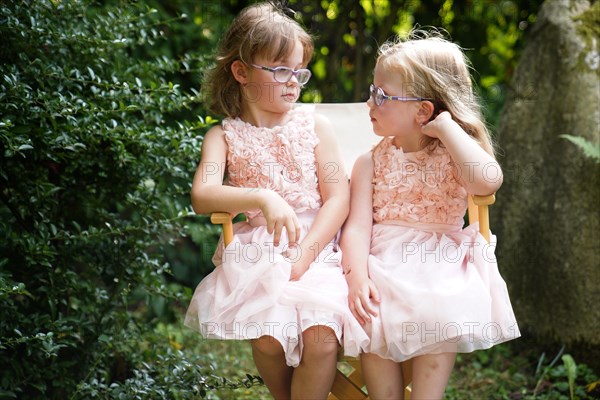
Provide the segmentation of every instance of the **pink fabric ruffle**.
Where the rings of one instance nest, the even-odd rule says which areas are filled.
[[[278,248],[272,245],[272,234],[268,233],[265,226],[253,227],[247,221],[234,224],[235,239],[223,251],[221,242],[212,262],[218,267],[197,286],[185,318],[185,325],[201,332],[205,338],[244,340],[258,338],[265,335],[274,337],[282,346],[285,352],[287,365],[298,366],[302,356],[302,331],[316,325],[330,326],[334,333],[331,339],[343,344],[347,353],[356,356],[368,340],[365,332],[351,314],[348,307],[348,287],[340,265],[341,254],[333,241],[321,249],[308,270],[298,281],[290,281],[291,261],[297,255],[290,253],[288,259],[284,253],[288,248],[287,235],[283,234]],[[303,234],[301,240],[311,227],[316,211],[299,214]]]
[[[257,127],[238,119],[224,119],[223,127],[228,148],[227,162],[228,184],[235,187],[271,189],[280,194],[296,212],[318,209],[322,204],[317,181],[315,156],[314,151],[319,141],[314,129],[314,106],[299,106],[289,112],[289,122],[284,125],[271,128]],[[260,210],[250,210],[245,213],[249,219],[261,215]]]
[[[374,221],[397,220],[409,222],[436,223],[455,225],[461,225],[467,206],[467,193],[461,183],[460,175],[449,154],[442,146],[435,143],[420,151],[406,153],[400,148],[395,147],[392,136],[384,139],[373,149],[374,171],[374,198],[373,203]]]
[[[399,362],[421,355],[448,352],[468,352],[486,348],[521,336],[511,305],[506,285],[499,272],[494,253],[496,236],[488,244],[479,233],[477,223],[461,230],[459,225],[454,232],[439,233],[392,224],[375,224],[373,230],[371,253],[368,261],[369,275],[376,284],[382,298],[378,315],[365,328],[371,340],[366,351]]]

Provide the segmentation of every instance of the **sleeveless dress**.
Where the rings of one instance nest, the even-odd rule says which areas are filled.
[[[433,143],[421,151],[407,153],[393,144],[393,138],[384,138],[373,150],[374,171],[373,182],[373,203],[374,221],[368,267],[370,277],[380,291],[381,299],[378,316],[364,327],[371,339],[366,351],[399,362],[421,355],[448,352],[469,352],[480,349],[485,349],[520,336],[506,286],[499,272],[494,253],[496,238],[492,235],[490,244],[478,233],[478,223],[472,224],[463,229],[463,220],[467,207],[467,193],[461,182],[459,173],[446,149],[440,143]]]
[[[368,338],[348,308],[348,288],[341,266],[341,253],[333,240],[321,249],[314,247],[315,260],[299,281],[290,281],[291,265],[297,254],[287,253],[288,239],[284,228],[278,248],[273,245],[273,235],[268,233],[261,210],[247,210],[247,221],[234,223],[234,240],[223,249],[222,238],[212,259],[216,269],[203,279],[197,287],[186,314],[185,325],[199,331],[205,338],[244,340],[258,338],[265,335],[274,337],[284,348],[287,364],[294,367],[299,364],[302,354],[302,332],[315,325],[329,326],[333,331],[331,339],[341,344],[342,332],[347,332],[343,345],[349,354],[358,355],[360,347],[365,345]],[[222,124],[228,146],[227,162],[228,184],[235,187],[272,189],[281,195],[295,211],[302,227],[300,242],[309,230],[322,203],[316,173],[315,148],[319,141],[314,129],[314,107],[302,106],[290,110],[290,120],[285,125],[272,128],[258,128],[239,119],[225,119]]]

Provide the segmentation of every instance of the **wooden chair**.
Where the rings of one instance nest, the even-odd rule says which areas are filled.
[[[373,133],[366,103],[345,103],[335,104],[321,103],[315,104],[316,112],[326,115],[333,125],[344,160],[346,169],[349,174],[355,161],[359,155],[365,152],[381,139]],[[362,377],[360,362],[359,358],[346,357],[341,350],[338,359],[338,367],[328,400],[342,400],[367,399],[368,395],[364,389],[364,381]],[[468,217],[469,223],[479,222],[479,229],[483,237],[489,242],[490,238],[489,217],[489,211],[488,206],[495,202],[495,194],[487,196],[469,196]],[[220,212],[211,213],[211,223],[223,225],[223,243],[227,246],[233,239],[232,216],[228,213]],[[406,386],[405,391],[405,399],[410,400],[410,385],[412,374],[412,364],[410,360],[402,363],[403,382]]]

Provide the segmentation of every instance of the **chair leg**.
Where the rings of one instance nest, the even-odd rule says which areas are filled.
[[[346,376],[353,382],[356,387],[362,388],[365,384],[362,373],[362,367],[361,363],[360,358],[348,358],[348,357],[343,360],[351,366],[354,370]]]
[[[363,400],[367,398],[366,394],[364,393],[362,389],[355,384],[349,377],[345,375],[338,369],[332,386],[331,393],[328,398],[330,400],[338,399],[339,400]]]
[[[355,369],[350,374],[346,375],[338,369],[336,375],[328,400],[351,400],[358,399],[363,400],[369,397],[362,389],[364,382],[362,375],[362,367],[358,358],[341,357],[338,361],[350,364]],[[412,360],[407,360],[401,364],[402,376],[403,382],[405,386],[404,393],[404,400],[410,400],[411,396],[411,391],[410,384],[412,380]]]
[[[404,400],[410,400],[411,394],[411,389],[409,386],[412,380],[412,359],[402,362],[401,365],[403,384],[405,386],[404,391]]]

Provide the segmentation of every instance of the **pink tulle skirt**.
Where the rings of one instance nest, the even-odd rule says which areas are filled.
[[[489,348],[496,344],[517,338],[520,334],[510,301],[506,285],[499,272],[494,253],[496,237],[492,236],[491,242],[487,243],[479,233],[477,223],[464,228],[443,226],[415,227],[381,223],[373,226],[371,250],[368,262],[369,275],[380,291],[381,299],[378,316],[364,327],[371,340],[365,351],[399,362],[421,355],[449,352],[467,352]]]
[[[341,266],[341,253],[333,241],[320,249],[314,248],[316,259],[298,281],[290,281],[291,263],[298,255],[292,251],[285,253],[288,248],[287,235],[283,233],[278,247],[272,246],[273,237],[264,226],[252,226],[247,222],[239,222],[234,225],[234,239],[224,250],[221,241],[213,258],[216,269],[201,281],[196,289],[186,314],[185,325],[199,331],[205,338],[243,340],[254,339],[264,336],[274,337],[282,346],[285,352],[287,365],[298,366],[302,356],[302,332],[315,325],[329,326],[333,331],[331,339],[343,345],[348,354],[356,356],[368,340],[365,332],[354,318],[348,307],[348,288]],[[316,210],[298,214],[302,229],[300,241],[309,230],[316,215]]]

